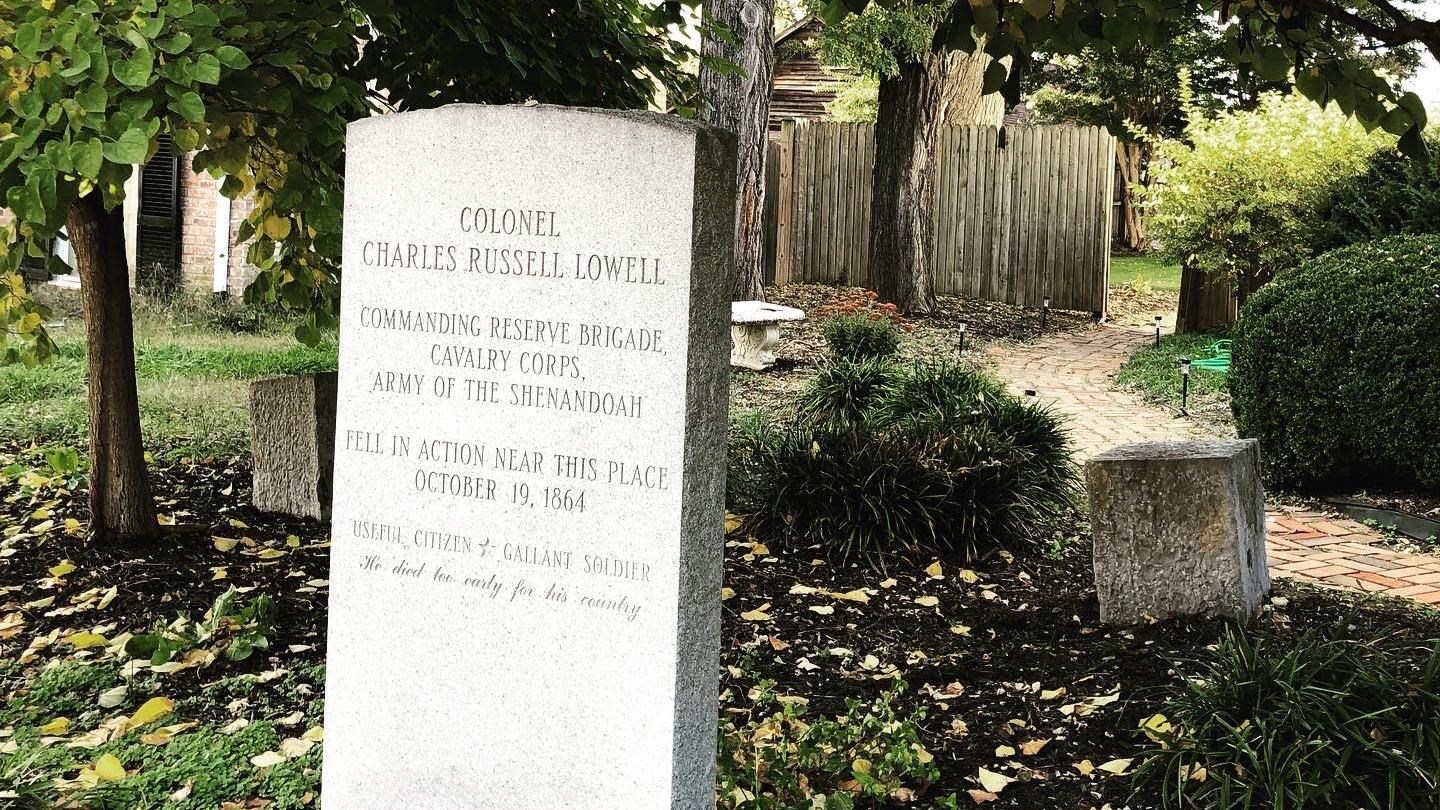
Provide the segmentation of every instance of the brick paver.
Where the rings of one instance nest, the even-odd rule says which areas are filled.
[[[1033,389],[1038,398],[1069,418],[1069,427],[1081,461],[1120,444],[1143,441],[1168,441],[1213,436],[1195,423],[1145,402],[1135,395],[1113,389],[1113,381],[1126,359],[1154,334],[1118,326],[1105,326],[1078,333],[1058,333],[1024,344],[991,347],[987,353],[1001,379],[1017,395]],[[1268,555],[1272,574],[1366,592],[1382,592],[1440,606],[1440,557],[1399,551],[1381,544],[1379,535],[1364,525],[1341,516],[1306,508],[1271,505],[1268,509]]]

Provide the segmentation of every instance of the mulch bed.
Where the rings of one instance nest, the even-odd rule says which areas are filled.
[[[799,283],[766,290],[767,301],[804,310],[808,318],[803,322],[782,324],[782,337],[776,348],[777,365],[761,373],[734,369],[732,405],[737,410],[784,408],[829,354],[823,335],[827,313],[841,307],[861,305],[868,298],[865,288]],[[930,314],[899,319],[909,338],[902,345],[901,358],[931,360],[958,359],[960,355],[960,325],[965,324],[964,354],[968,356],[996,343],[1011,343],[1029,341],[1041,334],[1040,310],[1016,307],[1007,304],[938,295],[936,308]],[[1046,334],[1092,330],[1097,327],[1089,313],[1050,311],[1045,324]]]
[[[778,694],[807,698],[812,717],[843,713],[846,699],[875,697],[900,677],[908,684],[903,711],[925,707],[922,743],[935,756],[941,779],[918,789],[914,807],[957,792],[964,807],[981,766],[1016,779],[991,806],[1025,808],[1151,807],[1146,797],[1130,798],[1131,780],[1085,767],[1138,756],[1146,744],[1137,727],[1161,708],[1162,693],[1177,680],[1174,665],[1222,637],[1224,622],[1179,620],[1126,630],[1102,628],[1091,583],[1089,544],[1077,520],[1060,532],[1050,553],[998,554],[970,565],[893,562],[882,571],[866,565],[827,563],[819,548],[780,549],[737,531],[727,542],[722,653],[724,706],[745,705],[745,695],[762,679],[774,680]],[[64,533],[65,518],[86,519],[83,498],[50,490],[40,501],[21,495],[15,482],[0,484],[0,525],[9,527],[0,554],[0,617],[19,612],[26,620],[21,632],[3,644],[6,658],[38,636],[108,624],[116,632],[141,630],[184,612],[197,619],[228,586],[254,587],[278,600],[280,617],[269,652],[238,663],[225,660],[170,676],[166,693],[198,710],[206,685],[235,674],[268,672],[324,663],[328,530],[323,524],[259,513],[248,505],[249,472],[241,463],[208,460],[177,463],[154,471],[163,513],[206,532],[178,534],[153,547],[94,547]],[[1357,610],[1352,596],[1282,582],[1264,621],[1282,622],[1297,632],[1349,621],[1359,635],[1393,623],[1420,637],[1440,636],[1440,620],[1396,600],[1376,599]],[[64,612],[72,596],[114,585],[119,594],[104,611]],[[70,654],[60,642],[0,689],[9,700],[47,659]],[[322,695],[289,696],[277,691],[265,697],[265,712],[281,716]],[[1017,749],[1042,739],[1050,740],[1035,755],[996,755],[999,745]],[[230,719],[228,707],[217,701],[201,716],[218,724]],[[77,567],[59,582],[47,571],[65,558]],[[242,541],[226,552],[218,549],[213,537]],[[54,596],[45,608],[24,606]]]

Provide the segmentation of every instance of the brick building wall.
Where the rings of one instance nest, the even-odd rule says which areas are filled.
[[[217,211],[219,207],[218,193],[220,182],[206,173],[193,171],[188,155],[181,163],[180,234],[180,273],[182,286],[187,292],[203,294],[213,290]],[[236,246],[235,241],[240,225],[253,207],[252,199],[230,200],[228,226],[229,238],[227,288],[232,297],[240,297],[255,275],[256,270],[245,261],[246,245]]]

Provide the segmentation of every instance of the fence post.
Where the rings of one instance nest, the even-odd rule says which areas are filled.
[[[775,283],[778,287],[791,281],[793,256],[792,243],[793,236],[795,120],[784,120],[781,125],[778,154],[779,172],[776,199],[777,226],[775,272]]]

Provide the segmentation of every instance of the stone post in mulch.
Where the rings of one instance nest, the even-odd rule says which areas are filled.
[[[1266,557],[1264,492],[1259,479],[1259,449],[1255,440],[1206,440],[1200,441],[1138,443],[1120,446],[1091,459],[1085,466],[1094,544],[1094,572],[1102,622],[1124,625],[1177,615],[1249,617],[1271,589]]]
[[[253,383],[250,390],[251,442],[253,461],[253,504],[260,510],[318,519],[327,518],[330,514],[335,433],[337,374],[330,372],[262,380]]]

